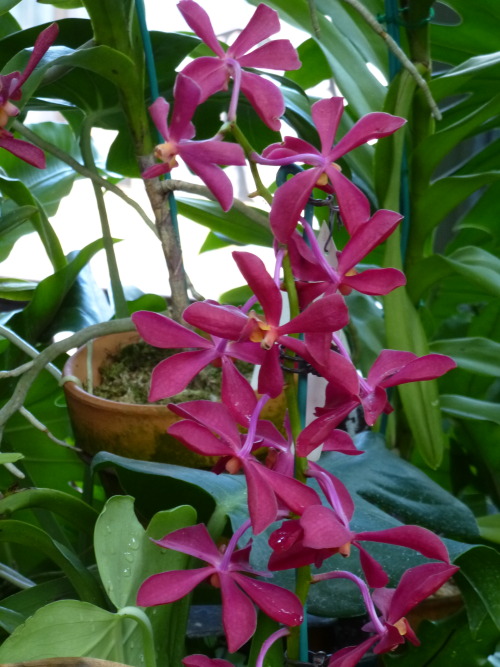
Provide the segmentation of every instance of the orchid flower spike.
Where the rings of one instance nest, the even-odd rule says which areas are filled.
[[[144,179],[153,178],[170,171],[178,165],[177,156],[181,157],[188,167],[203,180],[225,212],[232,206],[233,194],[231,181],[219,165],[237,165],[242,166],[246,164],[244,152],[239,144],[214,140],[192,141],[195,131],[191,120],[200,101],[201,89],[195,81],[181,73],[177,76],[174,92],[174,104],[170,124],[166,123],[170,105],[163,97],[157,98],[149,108],[152,119],[165,142],[156,146],[154,154],[162,162],[146,169],[142,175]]]
[[[289,40],[283,39],[269,41],[249,52],[248,51],[279,31],[280,27],[278,13],[262,3],[258,6],[250,21],[227,51],[222,48],[215,34],[208,15],[202,7],[193,0],[180,0],[178,7],[189,26],[216,55],[215,57],[199,57],[184,68],[183,73],[197,82],[201,89],[200,103],[218,91],[227,90],[229,78],[233,78],[233,90],[228,115],[230,121],[235,120],[239,94],[241,90],[264,123],[274,130],[280,130],[280,118],[286,110],[283,97],[278,87],[273,83],[256,74],[244,71],[242,67],[261,68],[280,70],[294,70],[299,68],[301,64],[295,50]]]
[[[17,139],[5,128],[10,118],[19,115],[19,109],[9,100],[20,100],[22,95],[22,86],[34,70],[58,35],[58,25],[54,23],[39,34],[35,42],[33,50],[26,66],[23,72],[15,71],[5,75],[0,75],[0,146],[29,164],[41,169],[45,168],[46,163],[43,151],[39,148],[27,142]]]

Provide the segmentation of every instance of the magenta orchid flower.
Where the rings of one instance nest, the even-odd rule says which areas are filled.
[[[167,122],[169,105],[164,98],[157,98],[149,108],[152,119],[165,142],[155,147],[155,156],[162,161],[150,167],[143,172],[143,178],[153,178],[170,171],[177,166],[177,156],[181,157],[188,167],[203,180],[225,212],[232,206],[233,194],[231,181],[219,165],[246,165],[244,153],[239,144],[215,140],[192,141],[195,131],[191,119],[200,101],[201,91],[197,83],[182,73],[177,76],[174,91],[174,105],[170,125]]]
[[[222,48],[215,34],[208,15],[202,7],[193,0],[180,0],[178,7],[186,21],[192,29],[216,55],[216,57],[199,57],[184,68],[183,73],[197,82],[201,89],[200,104],[216,92],[227,89],[229,79],[233,78],[233,90],[228,115],[230,121],[235,120],[237,104],[240,90],[248,99],[264,123],[274,130],[280,130],[280,118],[286,109],[283,98],[278,86],[256,74],[244,71],[242,67],[261,68],[280,70],[295,70],[301,66],[296,51],[288,40],[284,39],[269,41],[249,53],[247,52],[280,30],[278,13],[262,3],[258,6],[250,21],[227,51]]]
[[[376,590],[372,595],[372,602],[365,584],[360,579],[348,572],[327,573],[313,576],[315,582],[331,578],[347,578],[355,582],[361,590],[371,621],[363,627],[364,631],[376,633],[358,646],[345,647],[331,656],[328,667],[356,667],[363,656],[371,648],[376,655],[389,652],[395,649],[407,640],[416,646],[420,643],[406,618],[406,614],[439,589],[460,568],[444,563],[429,563],[409,569],[403,575],[396,589],[385,588]],[[378,617],[372,603],[380,609],[382,616]]]
[[[208,456],[221,457],[221,465],[216,466],[216,470],[236,473],[242,470],[246,478],[248,490],[248,507],[254,533],[258,534],[267,528],[277,518],[279,510],[284,506],[300,515],[308,505],[320,503],[319,498],[314,490],[295,479],[263,465],[252,453],[255,449],[265,446],[272,446],[283,449],[283,439],[278,435],[278,440],[273,442],[268,427],[260,431],[259,414],[268,397],[264,396],[257,402],[248,426],[248,434],[242,435],[230,412],[224,405],[202,400],[183,403],[169,406],[172,411],[186,419],[171,425],[167,431],[192,451]]]
[[[369,269],[358,274],[355,268],[373,249],[385,241],[392,233],[401,220],[401,216],[395,212],[379,209],[367,223],[358,227],[341,252],[335,252],[333,246],[331,252],[336,253],[332,260],[323,253],[318,240],[309,224],[303,221],[308,243],[295,232],[290,238],[288,244],[294,275],[303,282],[301,292],[307,302],[322,293],[336,290],[345,295],[354,289],[365,294],[376,295],[384,295],[407,282],[404,275],[400,270],[392,268]]]
[[[159,363],[153,370],[148,400],[152,402],[173,396],[183,391],[195,376],[209,364],[222,364],[222,383],[221,392],[223,402],[229,407],[242,419],[249,419],[256,400],[252,388],[233,363],[235,359],[259,365],[263,362],[265,353],[257,344],[250,342],[236,342],[215,336],[205,338],[165,316],[158,313],[146,311],[137,311],[132,316],[132,320],[142,338],[152,346],[165,349],[180,348],[198,348],[172,355]]]
[[[217,658],[213,659],[201,654],[194,654],[184,658],[181,662],[186,667],[234,667],[234,665],[226,660]]]
[[[34,70],[58,35],[58,25],[54,23],[39,34],[35,42],[33,50],[26,66],[23,72],[16,71],[5,75],[0,75],[0,147],[5,149],[29,164],[41,169],[45,168],[46,163],[45,156],[42,150],[28,142],[17,139],[5,128],[10,118],[19,115],[19,109],[9,100],[20,100],[22,95],[22,86]]]
[[[303,620],[302,605],[295,594],[274,584],[255,579],[254,576],[268,576],[270,574],[256,571],[249,565],[250,545],[236,550],[237,542],[250,524],[248,520],[235,532],[225,550],[217,548],[204,525],[200,524],[175,531],[156,542],[159,546],[182,552],[206,562],[208,566],[191,570],[171,571],[150,576],[140,587],[137,598],[137,604],[141,606],[151,606],[169,603],[180,599],[189,593],[204,580],[209,579],[211,584],[221,590],[222,602],[223,625],[230,653],[236,651],[252,637],[256,628],[256,614],[254,603],[266,614],[273,619],[288,626],[298,626]]]
[[[367,222],[370,216],[369,202],[357,187],[343,175],[336,161],[351,150],[369,141],[390,135],[405,123],[404,119],[381,112],[370,113],[360,119],[338,143],[333,145],[334,138],[343,112],[344,99],[340,97],[335,97],[325,100],[320,100],[312,105],[311,113],[318,132],[321,144],[321,150],[304,140],[292,137],[286,137],[283,143],[272,145],[266,148],[261,156],[256,155],[252,156],[256,162],[267,165],[285,165],[297,162],[312,165],[312,168],[299,173],[278,188],[274,197],[270,215],[270,222],[274,234],[279,242],[286,243],[293,232],[313,188],[317,187],[336,195],[342,219],[350,234],[354,233],[359,225]]]
[[[275,397],[282,391],[283,379],[280,363],[279,343],[287,347],[289,341],[294,344],[287,334],[298,333],[330,333],[342,329],[348,322],[347,306],[341,296],[336,294],[327,296],[310,304],[308,308],[285,324],[281,325],[282,299],[280,290],[266,270],[262,260],[253,254],[245,252],[234,252],[233,256],[240,270],[264,311],[264,318],[254,312],[247,314],[240,310],[227,308],[211,302],[199,302],[189,305],[183,315],[187,322],[213,335],[237,341],[246,341],[258,342],[267,351],[259,373],[258,392]]]

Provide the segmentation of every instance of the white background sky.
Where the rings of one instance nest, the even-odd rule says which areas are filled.
[[[145,292],[168,293],[168,277],[159,242],[133,210],[112,194],[106,194],[113,237],[125,239],[115,246],[123,285],[135,285]],[[182,219],[180,227],[186,268],[195,288],[207,298],[217,298],[220,293],[243,282],[230,256],[232,247],[198,255],[208,229]],[[77,180],[71,195],[62,201],[58,213],[52,221],[66,253],[82,247],[101,236],[98,217],[91,186],[87,181]],[[51,273],[51,267],[36,234],[21,238],[9,258],[0,265],[0,276],[39,280]],[[216,33],[221,35],[245,26],[256,8],[242,0],[198,0],[211,16]],[[170,31],[189,30],[173,0],[146,0],[148,24],[150,28]],[[63,12],[48,5],[41,5],[32,0],[23,0],[16,8],[16,16],[24,28],[60,18]],[[101,251],[91,263],[94,274],[100,285],[107,286],[108,282],[105,258]],[[139,201],[149,213],[149,206],[140,181],[119,186]],[[290,38],[297,46],[307,36],[299,31],[287,27],[279,36]],[[249,248],[259,254],[270,268],[274,263],[271,249]],[[197,181],[188,171],[174,171],[174,177]],[[74,10],[69,15],[82,16],[84,10]],[[96,135],[96,141],[110,141],[102,135]],[[257,205],[264,207],[264,203],[260,201]]]

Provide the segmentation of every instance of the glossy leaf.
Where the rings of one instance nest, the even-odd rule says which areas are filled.
[[[450,415],[466,419],[485,421],[490,421],[500,425],[500,404],[464,396],[454,395],[441,395],[441,406],[444,412]]]

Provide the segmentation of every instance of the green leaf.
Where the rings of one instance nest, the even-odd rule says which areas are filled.
[[[104,605],[104,598],[97,582],[80,561],[75,554],[53,540],[42,530],[33,525],[21,521],[5,519],[0,524],[0,541],[20,544],[43,553],[57,564],[68,577],[82,599],[91,602],[95,602]]]
[[[0,607],[0,625],[4,630],[10,634],[20,625],[25,621],[24,617],[20,614],[12,610],[8,609],[4,607]]]
[[[0,15],[4,14],[8,12],[20,2],[22,0],[0,0]]]
[[[38,284],[37,282],[17,279],[13,278],[8,278],[4,279],[0,279],[0,298],[15,301],[29,301],[31,298]]]
[[[14,494],[7,495],[0,499],[0,514],[8,516],[20,510],[38,508],[48,510],[65,519],[73,526],[79,530],[92,533],[98,516],[96,510],[77,497],[55,489],[48,489],[36,488],[34,489],[24,489]],[[10,455],[15,456],[23,458],[22,455]]]
[[[14,632],[0,647],[0,661],[5,662],[27,661],[43,658],[77,656],[90,656],[104,659],[121,660],[123,656],[123,644],[126,634],[123,626],[125,622],[117,615],[86,602],[67,600],[62,600],[47,605],[39,610]],[[126,622],[129,627],[130,633],[130,622]],[[138,663],[134,667],[141,667]]]
[[[48,328],[63,302],[65,297],[74,283],[79,273],[96,253],[103,248],[103,240],[99,239],[86,246],[63,268],[41,281],[36,289],[31,301],[22,312],[14,316],[10,321],[10,326],[25,339],[32,342],[39,341],[42,334]]]
[[[301,64],[300,69],[287,72],[285,76],[295,82],[304,90],[311,88],[331,77],[332,73],[327,60],[323,52],[313,38],[309,38],[298,46],[297,50]]]
[[[96,524],[95,543],[96,560],[104,587],[114,605],[119,609],[128,605],[135,605],[137,593],[140,585],[147,577],[162,571],[187,568],[188,557],[181,553],[162,549],[150,541],[149,536],[135,516],[134,509],[134,499],[129,496],[115,496],[108,500]],[[163,535],[179,528],[195,524],[196,514],[192,508],[185,506],[163,514],[161,518]],[[157,515],[156,524],[157,528],[160,519]]]
[[[179,213],[194,221],[207,227],[214,231],[222,234],[226,237],[240,243],[247,244],[254,244],[267,247],[272,247],[273,238],[269,226],[267,215],[259,209],[243,205],[238,210],[234,207],[227,212],[222,211],[218,203],[213,201],[197,200],[177,196],[176,200],[178,205]]]
[[[500,405],[497,403],[490,402],[464,396],[454,395],[445,395],[441,395],[441,406],[443,411],[448,414],[459,418],[486,421],[490,421],[500,425]]]
[[[484,546],[477,546],[464,553],[456,560],[456,564],[460,566],[460,576],[465,578],[481,600],[495,625],[500,631],[500,591],[498,585],[498,574],[500,571],[500,554],[494,549]]]
[[[55,7],[67,10],[70,9],[75,9],[84,7],[83,1],[79,0],[37,0],[38,3],[43,4],[49,4]]]
[[[487,338],[475,337],[471,337],[464,338],[449,339],[434,341],[430,343],[430,350],[435,353],[446,354],[452,357],[457,363],[458,367],[463,368],[472,372],[492,376],[500,376],[500,344]]]
[[[487,515],[477,518],[478,525],[480,534],[483,539],[499,544],[500,544],[500,512],[495,514]]]
[[[0,174],[0,191],[4,196],[8,197],[21,206],[29,206],[37,209],[37,213],[32,214],[31,221],[41,240],[54,269],[59,269],[65,266],[66,262],[59,240],[51,226],[46,213],[42,205],[31,193],[28,187],[20,181]]]
[[[8,463],[14,463],[24,458],[23,454],[17,453],[0,452],[0,465],[4,465]],[[0,499],[0,505],[2,501]]]
[[[454,273],[463,276],[481,288],[485,293],[496,296],[500,296],[500,259],[481,248],[472,246],[465,246],[457,250],[448,256],[440,255],[434,255],[423,260],[408,270],[407,276],[410,296],[415,303],[422,297],[433,284]]]

